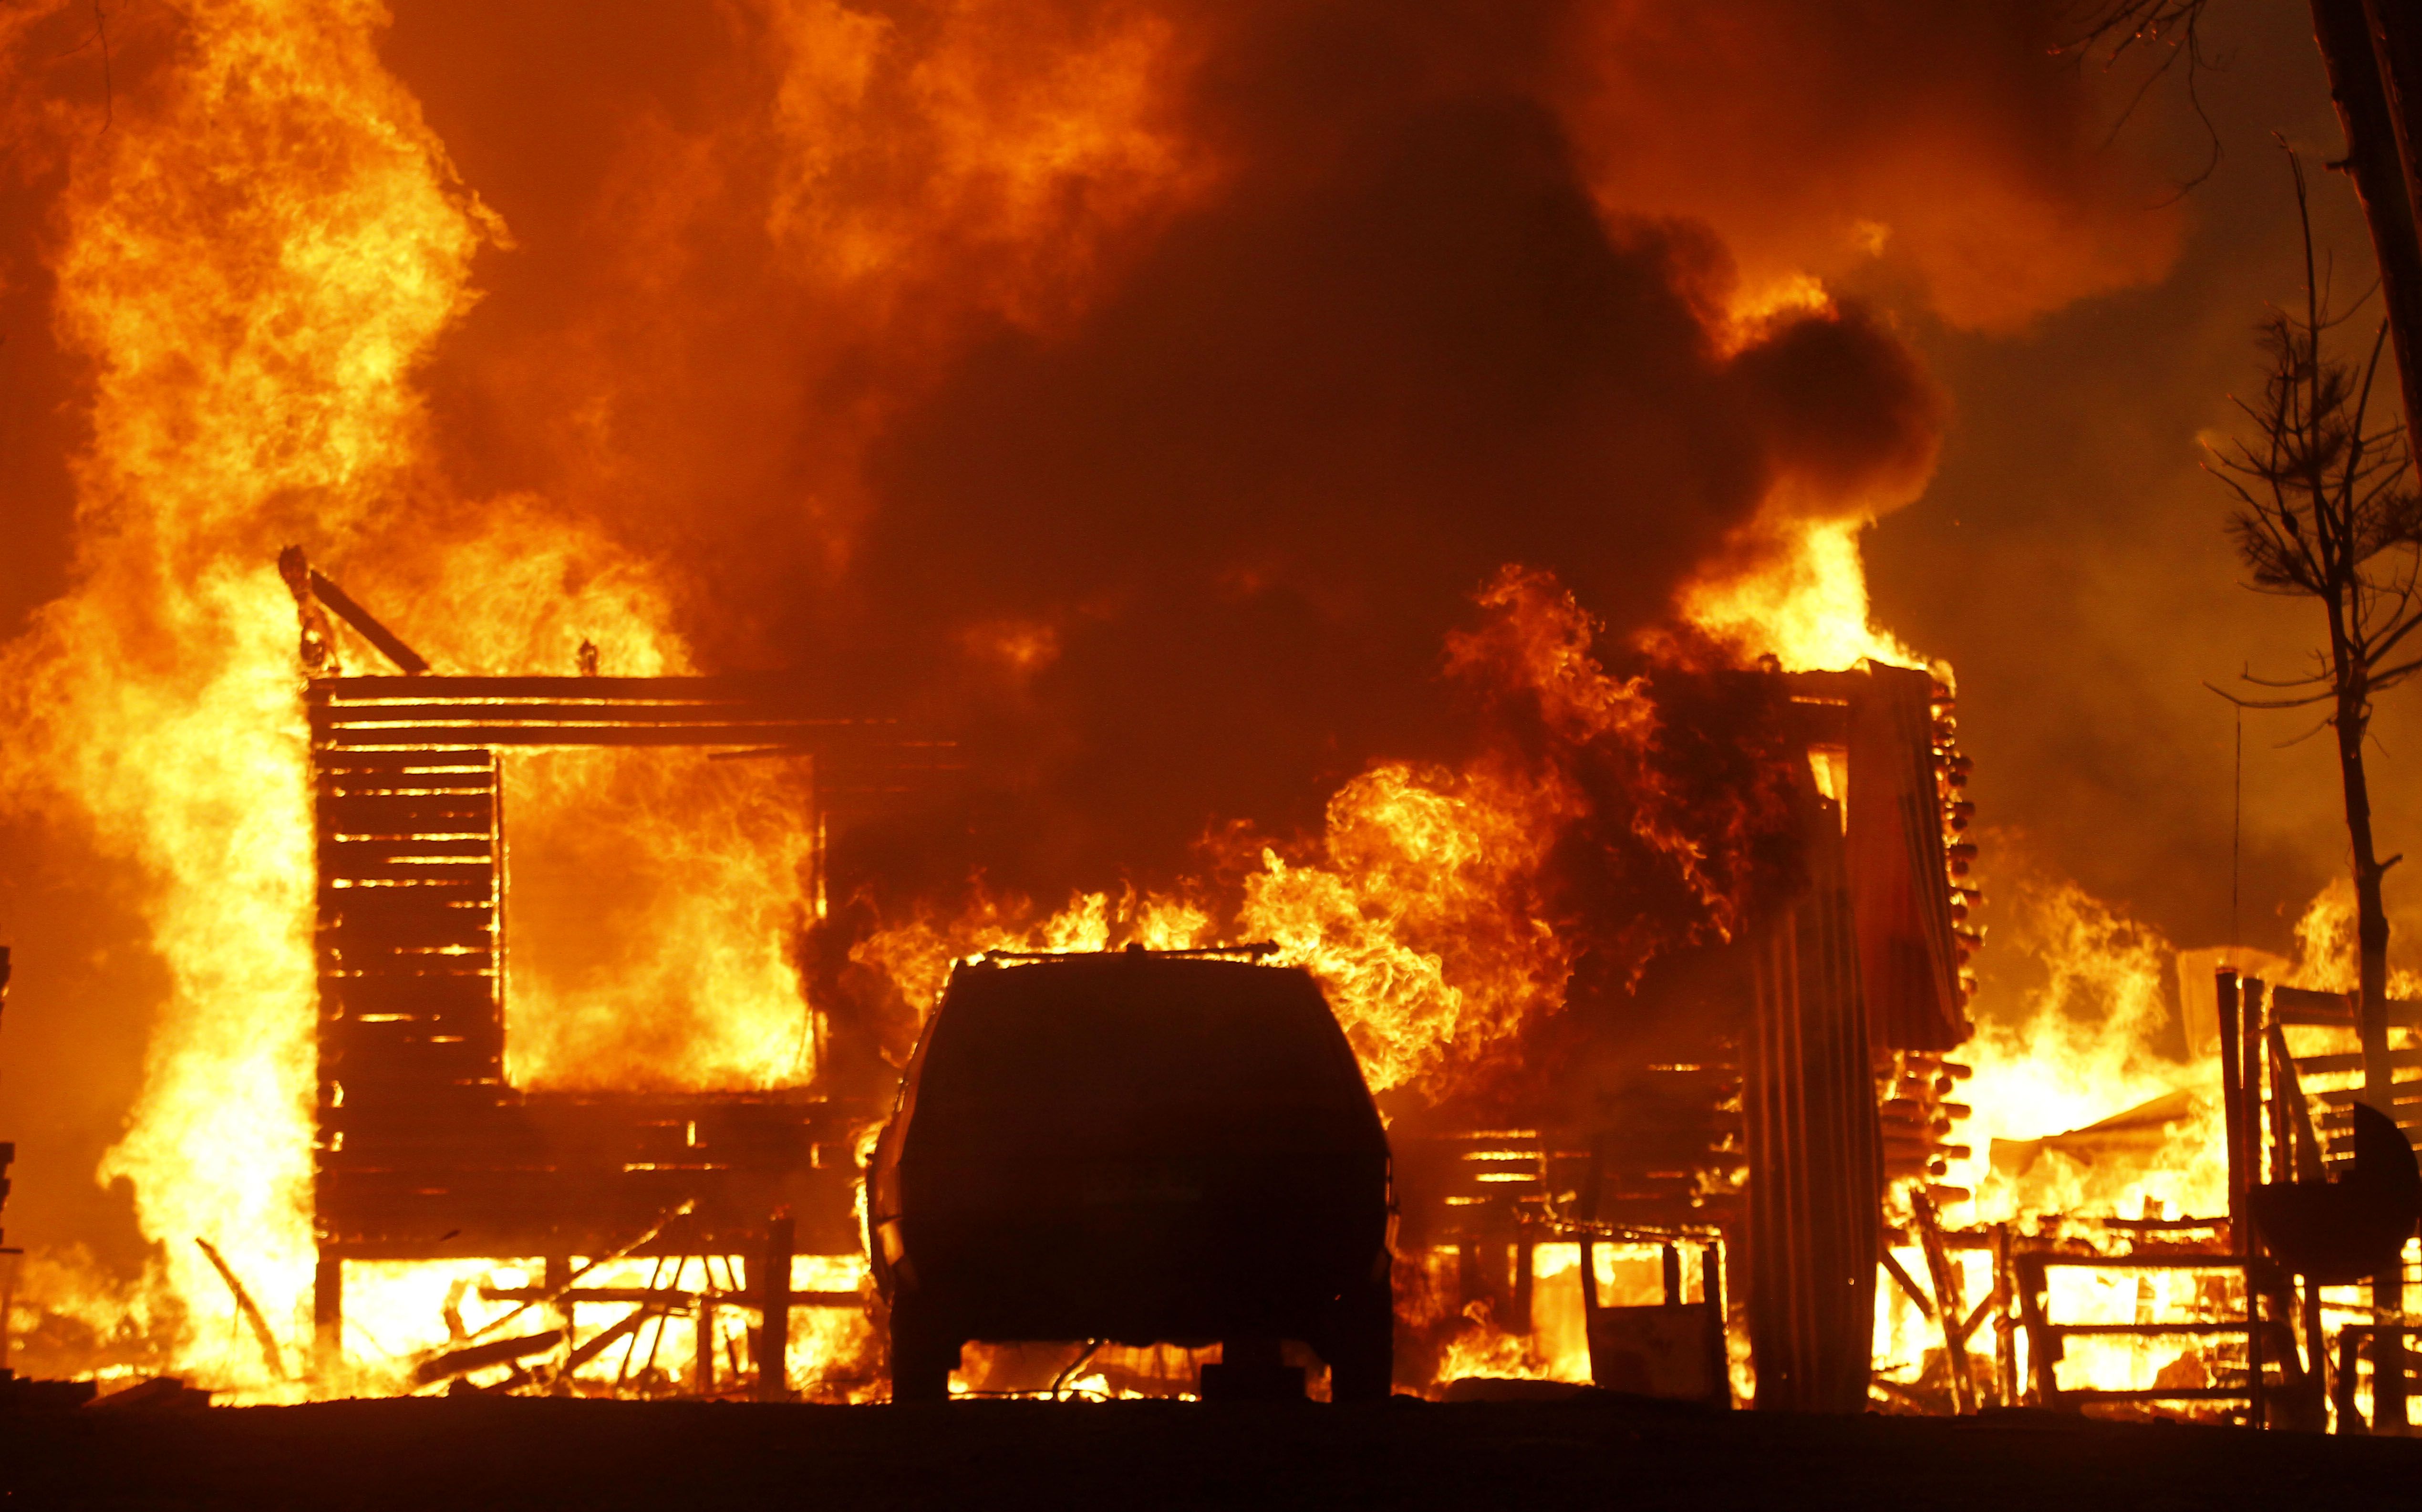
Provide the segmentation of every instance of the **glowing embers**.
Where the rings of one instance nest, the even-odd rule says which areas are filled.
[[[859,1256],[794,1255],[789,1266],[789,1327],[778,1382],[763,1378],[775,1357],[764,1349],[761,1328],[763,1278],[753,1259],[726,1253],[632,1256],[591,1267],[585,1256],[556,1262],[554,1277],[578,1276],[576,1287],[550,1284],[549,1263],[536,1259],[346,1263],[345,1378],[356,1392],[385,1393],[418,1390],[553,1391],[574,1395],[658,1398],[788,1395],[826,1401],[865,1400],[875,1390],[874,1337],[860,1300],[865,1265]]]

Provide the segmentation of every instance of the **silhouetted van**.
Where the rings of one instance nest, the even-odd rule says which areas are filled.
[[[867,1220],[875,1280],[889,1308],[894,1400],[942,1400],[964,1342],[1070,1341],[1225,1346],[1225,1378],[1205,1372],[1206,1395],[1224,1385],[1245,1395],[1279,1378],[1277,1340],[1300,1341],[1329,1365],[1332,1400],[1384,1398],[1392,1366],[1389,1241],[1393,1205],[1385,1130],[1349,1046],[1313,979],[1303,969],[1256,965],[1237,952],[1153,953],[1136,950],[1102,954],[989,956],[957,966],[919,1043],[869,1168]]]

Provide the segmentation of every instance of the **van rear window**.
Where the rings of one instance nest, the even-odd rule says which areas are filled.
[[[920,1119],[956,1108],[1018,1106],[1028,1126],[1061,1105],[1074,1117],[1095,1116],[1111,1108],[1212,1103],[1243,1107],[1354,1105],[1366,1097],[1356,1065],[1314,983],[1299,970],[1195,961],[1127,961],[1114,957],[963,970],[953,977],[920,1080]]]

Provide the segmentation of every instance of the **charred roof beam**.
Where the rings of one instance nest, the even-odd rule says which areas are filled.
[[[305,622],[306,661],[318,668],[307,649],[312,639],[314,606],[324,606],[350,625],[402,672],[416,677],[431,672],[430,662],[394,634],[336,583],[309,564],[301,547],[290,545],[281,552],[277,562],[280,574],[293,594]]]

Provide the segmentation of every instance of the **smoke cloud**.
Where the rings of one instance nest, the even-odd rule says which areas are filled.
[[[610,671],[794,666],[841,711],[892,713],[963,740],[966,777],[839,833],[838,867],[908,898],[986,877],[1039,896],[1170,874],[1218,825],[1308,832],[1335,787],[1381,759],[1455,759],[1486,725],[1442,662],[1480,588],[1508,562],[1555,574],[1617,644],[1713,565],[1754,559],[1779,516],[1869,517],[1924,490],[1950,412],[1919,345],[1944,327],[2011,330],[2079,298],[2157,276],[2171,253],[2124,169],[2097,157],[2089,91],[2045,51],[2050,4],[1946,21],[1930,6],[1682,6],[1082,3],[426,4],[336,7],[304,24],[325,52],[277,53],[266,13],[227,3],[113,16],[108,83],[78,7],[0,23],[10,165],[0,240],[11,552],[7,627],[56,602],[12,654],[71,686],[80,654],[173,718],[212,697],[211,657],[290,637],[268,561],[291,538],[448,669],[572,671],[573,647],[595,638]],[[367,279],[322,306],[229,303],[223,326],[181,337],[164,393],[307,318],[337,330],[410,283],[371,465],[312,470],[345,433],[286,422],[341,389],[350,350],[338,340],[271,374],[275,415],[218,387],[230,435],[198,481],[165,430],[141,462],[102,456],[134,337],[61,307],[56,288],[173,189],[196,270],[289,279],[311,241],[266,213],[299,183],[326,225],[365,232]],[[93,908],[21,905],[15,929],[142,961],[195,886],[115,810],[107,846],[78,831],[11,830],[12,853],[88,874],[91,851],[134,858]],[[144,1024],[164,995],[143,969],[29,966],[19,1016]],[[73,1091],[9,1088],[10,1107],[96,1156],[133,1073],[133,1032]],[[223,582],[205,617],[93,651],[56,629],[141,587]],[[423,252],[379,261],[372,233],[409,197]],[[354,102],[290,109],[289,85],[339,74]],[[20,778],[20,812],[104,802]],[[244,685],[267,709],[283,675],[259,658]],[[226,67],[228,38],[262,38],[254,71]],[[197,133],[199,101],[223,102],[226,134]],[[32,1213],[69,1209],[26,1179]]]

